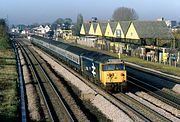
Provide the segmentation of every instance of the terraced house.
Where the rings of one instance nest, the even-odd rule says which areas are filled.
[[[174,38],[171,32],[164,21],[120,21],[118,22],[111,22],[83,23],[82,25],[80,34],[85,38],[88,40],[89,36],[90,36],[97,39],[96,40],[92,42],[87,42],[90,43],[94,43],[94,46],[100,49],[102,49],[114,52],[118,52],[120,51],[121,53],[126,52],[134,51],[138,49],[139,51],[140,47],[147,48],[151,48],[146,50],[145,53],[150,52],[153,50],[157,49],[162,52],[162,47],[170,48],[174,47]]]

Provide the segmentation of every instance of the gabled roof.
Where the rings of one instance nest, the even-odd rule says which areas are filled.
[[[142,38],[151,38],[166,39],[174,39],[174,38],[170,30],[167,26],[165,22],[163,21],[134,21],[132,22],[136,30],[139,37]]]
[[[86,35],[87,34],[88,34],[90,27],[90,23],[83,23]]]
[[[106,29],[107,23],[103,22],[104,23],[99,23],[102,33],[104,36]]]
[[[125,35],[127,32],[131,22],[129,21],[121,21],[119,22],[123,32]]]
[[[118,24],[118,22],[109,22],[112,32],[114,33]]]
[[[110,25],[113,33],[115,33],[115,31],[117,27],[118,23],[119,23],[121,28],[123,32],[123,34],[126,34],[130,25],[131,22],[129,21],[121,21],[117,22],[110,22]]]
[[[98,23],[93,23],[94,33],[97,27]]]

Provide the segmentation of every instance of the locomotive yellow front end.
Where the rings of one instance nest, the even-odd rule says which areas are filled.
[[[127,75],[124,62],[120,60],[114,59],[112,61],[112,59],[107,62],[108,63],[101,64],[101,81],[104,85],[107,90],[110,91],[124,91],[126,89],[127,85]]]

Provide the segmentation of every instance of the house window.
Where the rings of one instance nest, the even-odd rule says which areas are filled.
[[[133,33],[131,31],[131,36],[133,36]]]
[[[116,37],[120,37],[121,33],[121,31],[122,30],[118,29],[116,31]]]

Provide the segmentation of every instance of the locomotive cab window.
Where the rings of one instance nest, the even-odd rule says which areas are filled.
[[[125,70],[125,68],[124,64],[109,64],[107,65],[103,65],[102,68],[103,71],[107,71],[118,70]]]

